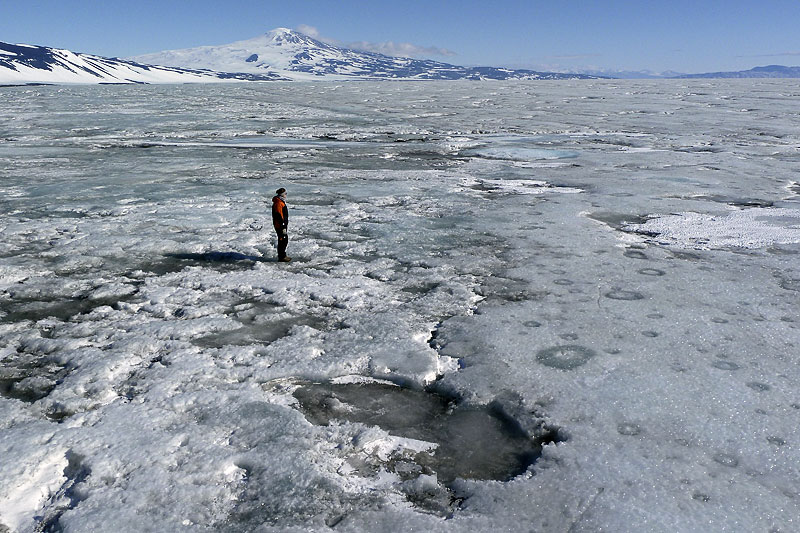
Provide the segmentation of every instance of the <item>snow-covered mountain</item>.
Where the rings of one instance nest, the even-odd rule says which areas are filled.
[[[775,65],[754,68],[746,71],[685,74],[675,72],[585,71],[578,73],[561,73],[489,67],[465,67],[434,61],[391,56],[334,46],[293,30],[278,28],[258,37],[229,44],[159,52],[126,59],[110,58],[42,46],[0,43],[0,84],[61,83],[95,84],[100,83],[210,83],[231,81],[394,79],[437,80],[469,79],[474,80],[624,78],[733,78],[800,77],[800,67],[787,67]]]
[[[0,84],[61,83],[91,84],[108,83],[206,83],[239,80],[268,80],[283,79],[279,75],[265,71],[258,73],[222,73],[205,70],[154,66],[131,61],[72,52],[67,50],[20,44],[11,44],[0,42]]]
[[[137,56],[131,59],[140,62],[186,68],[203,69],[225,72],[241,72],[254,74],[271,73],[297,80],[343,79],[560,79],[593,78],[594,76],[487,67],[464,67],[433,61],[389,56],[339,47],[322,42],[299,32],[283,28],[278,28],[258,37],[225,45],[175,50]]]

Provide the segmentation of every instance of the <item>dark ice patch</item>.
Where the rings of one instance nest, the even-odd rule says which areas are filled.
[[[194,345],[204,348],[221,348],[225,346],[249,346],[257,344],[267,345],[290,334],[293,328],[300,326],[307,326],[317,329],[324,329],[326,324],[324,320],[311,316],[293,316],[284,318],[270,318],[250,323],[242,321],[239,317],[234,317],[245,324],[241,328],[214,333],[191,340]]]
[[[13,299],[0,302],[0,323],[14,323],[24,321],[36,322],[48,318],[53,318],[63,321],[67,321],[76,316],[90,313],[95,309],[105,306],[117,308],[118,304],[130,300],[134,295],[92,299],[87,295],[72,298],[48,300],[26,299]]]
[[[702,256],[696,253],[683,251],[674,250],[670,250],[671,255],[675,258],[684,260],[693,261],[700,261],[704,258]]]
[[[628,258],[647,260],[648,256],[644,253],[639,250],[630,249],[625,251],[623,255]]]
[[[791,279],[785,278],[780,281],[780,287],[786,290],[795,291],[800,291],[800,279]]]
[[[588,348],[578,345],[560,345],[540,350],[536,355],[536,359],[542,364],[549,367],[564,370],[571,370],[579,367],[587,363],[590,359],[596,355],[594,351]]]
[[[629,436],[635,436],[640,434],[642,430],[638,424],[632,423],[620,423],[617,427],[617,432],[622,435]]]
[[[311,314],[299,315],[289,314],[284,307],[276,303],[253,298],[248,298],[235,302],[224,314],[240,323],[242,327],[210,333],[201,337],[192,339],[192,343],[203,348],[221,348],[225,346],[245,346],[259,344],[269,344],[290,334],[295,327],[307,326],[319,330],[325,330],[338,329],[341,325],[333,324],[328,320]],[[175,314],[180,317],[181,308]]]
[[[765,392],[771,390],[771,386],[767,384],[758,382],[747,382],[746,386],[758,392]]]
[[[800,255],[800,244],[796,243],[784,243],[780,244],[775,244],[767,248],[766,247],[766,252],[775,255],[781,256]]]
[[[759,207],[762,208],[771,207],[774,205],[774,201],[752,198],[733,197],[724,195],[698,195],[690,197],[693,199],[704,200],[719,203],[723,203],[731,206],[747,208]]]
[[[531,290],[528,281],[491,276],[479,291],[481,295],[485,296],[488,302],[498,301],[507,302],[541,301],[546,297],[548,293],[544,291],[537,291]]]
[[[720,370],[733,371],[737,370],[741,367],[739,365],[733,362],[724,360],[715,360],[711,366]]]
[[[621,288],[615,288],[610,291],[605,293],[605,296],[610,299],[627,301],[631,301],[640,300],[645,298],[645,296],[637,291],[620,289]]]
[[[653,268],[643,268],[645,269],[640,269],[636,272],[642,275],[643,275],[659,277],[665,275],[665,272],[661,270]]]
[[[676,148],[673,150],[677,152],[694,153],[719,153],[723,152],[723,149],[715,146],[709,145],[701,145],[697,146],[693,146],[680,148]]]
[[[480,406],[460,405],[451,399],[435,393],[378,383],[350,384],[311,383],[300,386],[294,393],[302,412],[311,423],[328,426],[334,419],[380,427],[392,435],[438,444],[434,453],[420,452],[413,455],[393,458],[382,466],[402,477],[415,478],[422,474],[436,474],[440,482],[449,483],[458,478],[507,481],[524,472],[540,455],[544,444],[555,442],[557,437],[555,430],[544,430],[541,435],[530,436],[522,430],[520,424],[509,416],[498,405]]]
[[[440,283],[436,282],[421,282],[417,284],[412,279],[410,282],[411,284],[403,286],[400,290],[403,292],[409,293],[413,295],[425,295],[433,291],[438,287],[439,287]]]
[[[600,212],[591,213],[586,216],[591,219],[605,224],[617,230],[623,231],[627,225],[638,224],[645,224],[650,218],[646,216],[633,214],[627,214],[614,212],[598,211]]]
[[[731,454],[725,453],[718,453],[714,455],[713,460],[719,464],[729,467],[733,468],[738,466],[739,462],[738,458]]]
[[[29,403],[35,402],[48,396],[67,375],[71,369],[52,356],[45,356],[25,352],[25,347],[21,346],[18,352],[4,359],[0,368],[0,396],[14,399]]]

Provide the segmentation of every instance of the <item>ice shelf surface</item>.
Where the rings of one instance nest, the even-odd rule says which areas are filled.
[[[791,80],[606,81],[264,84],[237,86],[27,87],[0,88],[0,531],[172,531],[784,531],[797,531],[800,517],[800,93]],[[277,263],[269,200],[279,186],[289,190],[291,264]],[[493,453],[519,459],[498,468],[482,461]]]

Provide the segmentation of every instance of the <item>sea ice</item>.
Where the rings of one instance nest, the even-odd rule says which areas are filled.
[[[327,531],[423,530],[428,531],[793,531],[800,520],[799,236],[796,173],[800,126],[794,85],[784,80],[591,80],[505,83],[282,83],[211,86],[4,87],[0,122],[0,531]],[[277,263],[269,209],[277,187],[289,189],[291,264]]]

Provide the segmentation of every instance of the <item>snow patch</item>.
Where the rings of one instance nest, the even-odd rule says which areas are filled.
[[[66,449],[57,451],[51,451],[36,457],[29,457],[25,463],[17,466],[13,475],[13,480],[5,484],[5,494],[0,500],[0,523],[4,524],[14,531],[28,531],[36,516],[48,500],[54,495],[67,479],[63,474],[69,463],[66,454]],[[6,475],[12,474],[6,469]]]
[[[733,211],[721,216],[690,212],[667,215],[658,215],[642,224],[628,224],[624,226],[625,230],[650,236],[650,240],[665,245],[693,249],[745,248],[750,249],[764,248],[776,244],[789,244],[800,243],[800,210],[781,208],[754,208]]]

